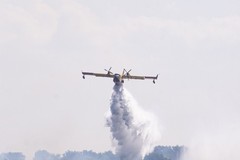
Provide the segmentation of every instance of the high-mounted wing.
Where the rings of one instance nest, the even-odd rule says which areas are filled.
[[[153,81],[154,84],[156,79],[157,81],[158,75],[156,76],[133,76],[129,74],[125,75],[123,75],[122,78],[125,79],[135,79],[139,80],[152,79]]]
[[[145,79],[151,79],[156,80],[158,78],[158,74],[157,76],[145,76]]]
[[[155,84],[155,79],[156,81],[158,77],[158,73],[157,76],[153,77],[155,76],[145,76],[145,79],[153,79],[153,83]]]
[[[111,74],[94,73],[90,72],[82,72],[83,76],[84,80],[85,79],[85,75],[87,75],[99,77],[107,77],[112,78],[115,76]]]
[[[137,76],[127,75],[123,75],[122,78],[125,79],[133,79],[144,80],[145,78],[145,76]]]
[[[122,78],[125,79],[137,79],[141,80],[150,79],[156,80],[158,78],[158,74],[157,76],[137,76],[127,75],[123,75]]]

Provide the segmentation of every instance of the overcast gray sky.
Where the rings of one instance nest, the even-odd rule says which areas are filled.
[[[109,107],[113,84],[111,79],[89,78],[81,80],[81,71],[87,71],[102,72],[104,68],[113,67],[113,72],[121,72],[122,68],[132,69],[132,74],[153,75],[160,73],[159,79],[154,86],[151,81],[126,81],[125,86],[132,94],[143,108],[156,114],[162,129],[161,145],[184,145],[198,147],[202,145],[212,144],[218,146],[240,147],[240,48],[240,0],[203,0],[199,1],[151,0],[114,1],[106,0],[97,1],[81,0],[21,0],[0,0],[0,7],[0,143],[0,152],[15,151],[20,151],[31,157],[37,149],[46,149],[54,153],[61,153],[67,150],[76,150],[91,149],[95,151],[104,151],[112,149],[109,128],[106,129],[104,116]]]

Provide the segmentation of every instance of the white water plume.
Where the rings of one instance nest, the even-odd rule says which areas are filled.
[[[139,107],[134,99],[125,88],[121,85],[115,85],[113,89],[113,93],[111,98],[111,102],[110,111],[107,117],[107,125],[109,126],[112,133],[113,142],[114,142],[116,150],[116,154],[118,154],[121,160],[142,160],[146,154],[152,151],[157,142],[160,138],[160,133],[158,127],[157,120],[155,116],[149,113],[144,111]]]

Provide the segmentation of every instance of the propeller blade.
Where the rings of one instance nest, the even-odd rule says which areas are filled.
[[[104,69],[107,73],[108,74],[113,74],[111,71],[112,67],[111,67],[107,70],[108,69]]]
[[[122,75],[125,75],[125,69],[123,69]]]
[[[109,73],[113,74],[111,71],[112,67],[110,67],[108,71]]]

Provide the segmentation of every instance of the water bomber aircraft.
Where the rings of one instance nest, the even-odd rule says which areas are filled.
[[[155,83],[155,79],[156,81],[158,77],[158,73],[156,76],[135,76],[130,74],[131,70],[131,69],[128,71],[125,69],[124,68],[122,74],[115,73],[111,72],[112,67],[111,67],[107,70],[108,69],[103,69],[108,73],[100,73],[86,72],[82,72],[83,78],[84,80],[86,75],[100,77],[113,78],[113,82],[118,85],[119,84],[125,83],[124,82],[125,78],[126,79],[130,80],[128,79],[142,80],[149,79],[153,80],[154,85]]]

